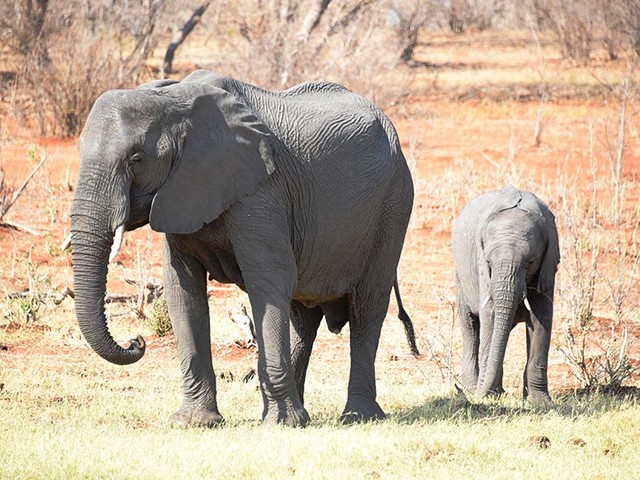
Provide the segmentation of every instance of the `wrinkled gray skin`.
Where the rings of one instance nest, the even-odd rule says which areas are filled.
[[[323,82],[302,84],[283,92],[270,92],[212,72],[197,71],[180,82],[158,81],[133,90],[106,91],[95,103],[80,137],[81,167],[71,220],[77,318],[83,335],[98,354],[117,365],[137,362],[144,353],[144,340],[138,336],[126,350],[113,341],[105,321],[104,302],[108,259],[116,230],[122,225],[128,231],[149,223],[154,231],[164,232],[164,287],[178,347],[183,378],[184,402],[170,420],[174,425],[214,425],[223,421],[216,404],[216,381],[211,359],[209,315],[206,290],[207,276],[223,283],[235,283],[248,292],[255,321],[259,353],[258,367],[264,402],[263,420],[299,426],[310,420],[303,404],[304,381],[313,341],[323,314],[330,329],[336,332],[350,322],[351,369],[343,421],[382,419],[385,415],[376,401],[374,362],[383,320],[386,313],[412,205],[414,186],[395,131],[387,117],[369,102],[338,85]]]
[[[493,393],[503,393],[502,378],[504,356],[510,331],[519,322],[525,322],[527,330],[527,362],[524,374],[524,397],[534,403],[551,404],[551,399],[548,392],[547,368],[553,312],[553,303],[555,276],[560,258],[557,231],[553,214],[534,194],[518,190],[508,185],[501,190],[484,194],[471,201],[464,209],[454,225],[452,237],[456,277],[456,291],[463,342],[462,378],[465,387],[480,397]]]

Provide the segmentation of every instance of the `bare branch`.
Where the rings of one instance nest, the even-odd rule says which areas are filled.
[[[0,227],[8,227],[20,231],[27,233],[34,236],[42,236],[39,232],[31,228],[15,222],[11,221],[0,221]]]
[[[373,5],[377,0],[363,0],[365,1],[358,2],[343,16],[339,20],[332,24],[326,36],[326,37],[330,37],[346,27],[354,20],[356,19],[361,10],[365,9]]]
[[[2,219],[22,194],[28,184],[41,167],[42,167],[47,159],[46,151],[42,155],[40,163],[33,170],[23,183],[19,190],[15,193],[11,201],[7,205],[3,206],[3,210],[0,214],[0,219]]]

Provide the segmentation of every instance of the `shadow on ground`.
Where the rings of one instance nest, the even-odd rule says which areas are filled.
[[[554,414],[564,417],[595,416],[608,411],[623,409],[640,401],[640,387],[622,387],[609,391],[602,390],[596,391],[575,390],[562,392],[552,396],[554,403],[551,407],[539,407],[517,398],[504,396],[500,398],[476,401],[471,400],[461,393],[453,393],[449,395],[431,397],[423,404],[413,408],[397,411],[389,416],[391,420],[403,424],[409,424],[425,421],[431,422],[442,421],[451,421],[472,423],[527,416]]]

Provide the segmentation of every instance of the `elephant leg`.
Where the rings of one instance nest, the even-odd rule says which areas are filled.
[[[350,355],[351,363],[347,402],[341,417],[342,423],[350,423],[385,419],[385,414],[376,401],[375,360],[382,326],[388,307],[391,290],[391,281],[389,289],[367,290],[357,286],[350,296]]]
[[[477,382],[478,384],[478,358],[480,339],[480,333],[479,318],[471,313],[470,309],[462,294],[458,283],[457,290],[458,315],[461,327],[463,346],[462,369],[462,380],[464,388],[471,393],[475,393]]]
[[[307,369],[317,331],[323,316],[323,313],[320,307],[308,308],[298,302],[294,301],[291,308],[290,336],[291,346],[291,360],[298,392],[301,401],[304,405],[304,387]]]
[[[266,273],[260,272],[248,272],[244,277],[254,316],[259,353],[258,358],[258,373],[264,402],[263,421],[268,422],[280,423],[290,426],[304,426],[309,422],[309,416],[303,405],[297,388],[295,375],[292,364],[290,334],[290,319],[292,287],[291,275],[271,270]]]
[[[190,257],[180,254],[171,244],[170,240],[164,239],[164,263],[163,272],[166,298],[178,349],[183,380],[183,389],[184,397],[182,405],[178,411],[171,416],[170,423],[176,426],[214,426],[224,421],[218,410],[216,396],[216,383],[211,354],[209,310],[206,289],[206,272],[202,265]]]
[[[523,396],[532,403],[547,406],[553,404],[548,391],[548,382],[547,378],[548,358],[550,344],[553,310],[553,294],[538,293],[528,296],[532,310],[527,319],[527,362],[524,374],[523,391]]]
[[[503,382],[504,366],[501,366],[498,371],[497,375],[496,386],[493,392],[494,393],[498,395],[505,393],[505,391],[503,387]]]

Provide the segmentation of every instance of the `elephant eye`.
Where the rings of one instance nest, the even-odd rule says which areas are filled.
[[[140,152],[135,152],[130,156],[130,160],[134,162],[137,162],[143,159],[144,157],[142,153]]]

